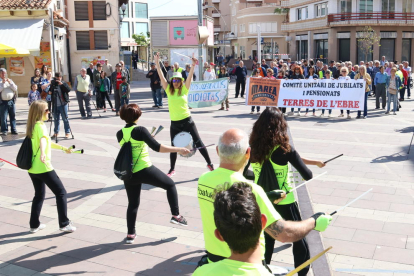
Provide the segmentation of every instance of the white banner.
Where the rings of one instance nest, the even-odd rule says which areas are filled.
[[[334,80],[325,79],[321,80],[281,80],[277,106],[280,107],[304,108],[327,109],[363,110],[364,106],[365,87],[366,83],[362,80]]]
[[[228,86],[229,82],[228,78],[221,78],[216,80],[204,81],[193,81],[191,84],[188,96],[188,106],[194,108],[208,107],[218,105],[222,103],[226,99],[228,95]]]

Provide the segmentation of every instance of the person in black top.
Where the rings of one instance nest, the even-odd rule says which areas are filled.
[[[293,67],[291,71],[293,72],[290,75],[289,79],[304,79],[304,77],[303,72],[301,66],[297,65]],[[298,108],[298,111],[297,116],[300,116],[300,108]],[[294,113],[294,108],[291,108],[291,113]]]
[[[225,66],[221,66],[220,69],[219,74],[217,76],[218,79],[222,78],[226,78],[227,77],[229,81],[230,79],[230,78]],[[228,95],[227,98],[221,104],[221,108],[218,110],[224,110],[224,102],[226,105],[226,111],[229,111],[229,104]]]
[[[94,66],[92,62],[91,64],[90,62],[89,67],[87,70],[87,76],[88,74],[90,78],[90,82],[93,83],[93,81],[94,77],[93,79]]]
[[[262,59],[261,67],[265,69],[266,71],[269,67],[267,64],[265,59]]]
[[[43,80],[43,77],[42,77],[39,69],[37,67],[34,72],[34,76],[32,77],[31,78],[30,83],[32,84],[36,84],[37,86],[37,90],[40,92],[38,93],[42,93],[42,91],[41,84]]]
[[[245,66],[243,61],[240,61],[235,73],[236,77],[236,91],[235,98],[238,98],[240,91],[240,85],[241,87],[241,95],[240,93],[241,98],[244,98],[245,86],[246,82],[247,70]]]
[[[249,142],[251,150],[250,162],[262,164],[270,158],[273,170],[276,166],[279,171],[284,172],[289,163],[297,170],[304,180],[308,180],[312,179],[313,175],[306,165],[316,165],[321,168],[325,166],[324,162],[301,158],[299,154],[290,143],[289,139],[287,123],[281,111],[273,106],[265,109],[253,127]],[[277,204],[273,204],[275,209],[285,220],[302,221],[298,205],[294,198],[287,195],[285,199]],[[310,258],[309,248],[305,238],[293,243],[294,264],[296,268]],[[275,240],[265,232],[265,260],[268,265],[271,260],[274,248]],[[309,266],[298,272],[298,276],[306,276],[309,270]],[[278,187],[285,187],[285,183],[278,183]],[[283,176],[275,178],[282,182]],[[286,174],[284,182],[289,180]]]
[[[183,226],[187,226],[187,222],[185,218],[179,214],[178,197],[176,187],[174,181],[151,163],[148,152],[147,145],[154,151],[163,153],[174,152],[178,152],[184,156],[190,152],[187,148],[181,148],[164,145],[159,144],[148,131],[145,127],[137,126],[138,120],[142,114],[142,112],[137,104],[123,105],[120,111],[120,118],[126,122],[126,126],[117,132],[116,136],[119,143],[121,143],[124,137],[124,133],[129,133],[130,139],[133,147],[133,156],[138,154],[138,161],[134,157],[133,175],[129,180],[125,180],[124,184],[128,199],[127,220],[128,233],[125,243],[132,244],[136,236],[135,229],[135,224],[140,200],[141,188],[143,183],[161,188],[167,191],[167,196],[172,216],[170,223],[177,224]],[[134,153],[134,149],[140,152]]]
[[[151,87],[154,104],[153,108],[161,108],[163,105],[162,101],[161,88],[161,81],[155,66],[155,62],[150,64],[151,68],[150,70],[145,77],[150,79],[150,87]]]
[[[338,70],[338,67],[337,69],[335,61],[331,60],[330,63],[330,64],[328,68],[332,73],[332,75],[336,80],[339,77],[340,73]]]
[[[186,66],[185,70],[182,71],[182,76],[184,79],[184,81],[186,81],[188,76],[189,76],[191,67],[190,64],[186,64]],[[197,75],[193,74],[193,81],[196,81],[196,76]]]

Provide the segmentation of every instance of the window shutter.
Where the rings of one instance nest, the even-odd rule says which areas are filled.
[[[93,7],[93,20],[106,20],[106,2],[104,1],[92,1]]]
[[[108,35],[107,31],[94,31],[95,49],[96,50],[107,50],[108,48]]]
[[[76,38],[77,50],[90,50],[90,44],[89,35],[89,31],[77,31],[76,34]]]
[[[75,8],[75,20],[78,21],[88,21],[88,2],[86,1],[76,1],[74,2]]]

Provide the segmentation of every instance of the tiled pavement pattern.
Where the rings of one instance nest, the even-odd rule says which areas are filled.
[[[41,219],[48,227],[34,235],[27,232],[33,188],[27,173],[6,164],[0,172],[0,275],[190,275],[203,252],[202,226],[196,195],[196,181],[206,169],[204,160],[199,153],[189,159],[179,158],[175,179],[178,189],[181,214],[188,218],[189,226],[185,228],[169,224],[170,215],[165,191],[144,184],[137,223],[138,237],[133,245],[122,244],[126,234],[125,217],[127,198],[121,181],[117,180],[112,173],[113,162],[118,150],[115,134],[124,124],[112,112],[102,113],[102,118],[94,111],[95,120],[80,120],[76,101],[73,97],[68,117],[76,140],[60,140],[62,145],[86,149],[84,155],[74,154],[69,156],[57,151],[53,152],[53,164],[68,191],[69,216],[79,229],[75,234],[63,234],[58,231],[56,206],[52,194],[48,189]],[[332,224],[322,236],[325,247],[334,246],[328,255],[334,276],[355,275],[397,276],[414,274],[414,151],[408,157],[406,153],[414,129],[413,104],[411,100],[403,102],[403,107],[397,116],[384,116],[382,111],[370,110],[368,120],[348,120],[340,118],[289,118],[289,123],[296,147],[302,156],[325,160],[342,152],[344,156],[330,163],[325,169],[311,168],[316,175],[326,170],[328,174],[308,185],[315,211],[332,211],[370,188],[374,188],[373,192],[335,216]],[[231,107],[229,112],[215,110],[218,108],[193,109],[192,114],[205,144],[217,143],[218,136],[226,129],[236,127],[249,131],[258,115],[249,115],[249,107],[244,106],[243,99],[233,99],[233,83],[230,97]],[[169,143],[169,122],[167,109],[153,110],[147,82],[133,83],[132,102],[139,103],[144,112],[139,124],[149,127],[162,125],[166,128],[156,137],[163,143]],[[274,264],[292,268],[293,261],[290,245],[279,244],[273,258]],[[19,142],[0,142],[0,157],[14,162]],[[18,130],[24,131],[28,108],[26,99],[18,99]],[[151,151],[150,156],[154,165],[167,172],[169,165],[169,155]],[[214,148],[210,147],[209,152],[214,163],[219,163]],[[369,99],[369,108],[374,106],[373,99]],[[340,111],[333,111],[335,117]]]

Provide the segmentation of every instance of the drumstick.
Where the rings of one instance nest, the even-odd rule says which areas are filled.
[[[79,150],[74,151],[71,153],[83,154],[84,152],[84,150],[83,149],[79,149]]]
[[[325,165],[327,163],[342,156],[344,155],[342,154],[339,155],[324,162]]]
[[[17,165],[8,161],[1,158],[0,157],[0,161],[2,161],[11,165],[12,165],[16,167],[19,167]]]
[[[160,125],[157,131],[155,132],[154,137],[160,132],[164,129],[164,127]]]
[[[307,181],[306,181],[300,185],[297,186],[289,191],[286,192],[286,194],[288,194],[294,191],[302,186],[304,186],[306,184],[327,173],[328,172],[325,172],[321,174]]]
[[[152,135],[156,129],[155,125],[154,127],[153,125],[152,130],[150,134]]]
[[[330,246],[330,247],[321,252],[307,261],[303,263],[303,264],[299,266],[295,269],[289,272],[286,276],[292,276],[301,270],[306,267],[319,258],[324,254],[331,249],[332,249],[332,246]]]
[[[372,188],[370,189],[348,203],[335,211],[330,214],[331,216],[344,209],[348,206],[352,204],[361,198],[372,190],[374,189]]]
[[[190,151],[194,151],[208,147],[215,145],[216,144],[212,144],[205,146],[191,149]]]

